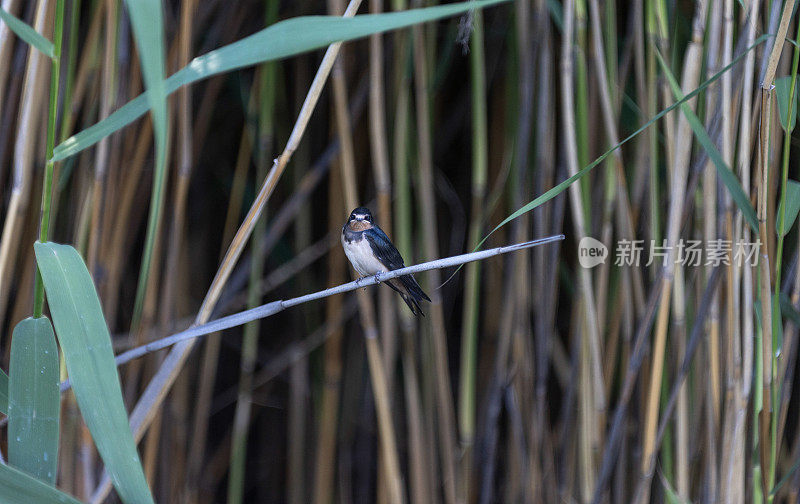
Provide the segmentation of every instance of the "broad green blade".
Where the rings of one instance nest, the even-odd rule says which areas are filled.
[[[28,44],[51,58],[54,58],[54,47],[53,43],[39,33],[32,27],[0,7],[0,19],[7,24],[10,29],[21,39]]]
[[[10,465],[52,485],[56,481],[59,438],[60,394],[59,385],[59,357],[52,325],[46,317],[24,319],[18,323],[13,332],[11,346],[8,392],[11,399],[8,414],[8,459]]]
[[[758,233],[757,217],[748,197],[744,192],[737,178],[730,169],[725,162],[697,116],[686,103],[681,103],[681,109],[694,133],[716,167],[718,175],[728,189],[734,201],[753,230]],[[679,100],[683,100],[684,96],[677,81],[660,53],[656,51],[658,59],[671,87],[673,95]]]
[[[131,19],[131,23],[135,37],[148,97],[149,105],[152,111],[157,142],[166,143],[166,129],[167,115],[166,94],[164,80],[164,51],[162,9],[160,0],[125,0]]]
[[[81,504],[78,500],[67,494],[58,490],[54,487],[7,465],[0,464],[0,502],[7,504]]]
[[[780,220],[783,213],[782,204],[779,205],[778,213],[776,215],[776,233],[779,235],[786,235],[791,229],[795,221],[800,210],[800,183],[789,179],[786,188],[786,209],[783,230],[780,229]]]
[[[789,118],[791,87],[791,76],[788,76],[775,79],[775,89],[779,114],[780,122],[784,130],[790,132],[795,128],[798,104],[798,95],[796,89],[793,98],[794,104],[791,108],[791,117]]]
[[[8,383],[9,379],[6,373],[0,369],[0,412],[7,415],[9,399],[8,398]]]
[[[156,234],[160,224],[164,198],[166,166],[168,150],[168,120],[164,72],[164,51],[163,28],[161,0],[126,0],[137,45],[147,91],[147,95],[153,118],[156,152],[156,166],[148,220],[147,231],[135,301],[133,321],[134,326],[139,323],[142,311]]]
[[[120,497],[124,503],[152,503],[153,499],[144,476],[124,405],[109,333],[94,285],[86,267],[78,252],[72,246],[36,242],[34,246],[38,266],[42,276],[55,327],[75,395],[84,419]]]
[[[482,0],[457,3],[391,13],[360,15],[349,18],[330,16],[304,16],[281,21],[245,38],[196,58],[185,67],[166,80],[166,93],[170,94],[181,87],[218,74],[250,66],[267,61],[280,59],[327,46],[336,42],[354,40],[374,34],[407,27],[417,24],[453,16],[477,8],[483,8],[505,2],[510,0]],[[67,139],[55,148],[53,160],[58,161],[77,153],[127,125],[147,112],[149,105],[148,92],[127,103],[102,121]]]

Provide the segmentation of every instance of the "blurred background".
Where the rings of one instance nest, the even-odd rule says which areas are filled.
[[[212,77],[172,94],[169,100],[170,145],[165,198],[146,284],[136,303],[155,166],[152,123],[149,115],[56,165],[51,239],[79,249],[95,281],[117,353],[183,329],[193,322],[222,263],[234,267],[206,314],[213,319],[267,302],[311,293],[354,278],[339,243],[340,230],[354,206],[367,206],[410,264],[471,251],[505,219],[521,208],[531,209],[492,232],[482,249],[563,233],[565,241],[416,277],[433,301],[417,319],[386,285],[295,306],[266,319],[201,339],[175,363],[166,350],[123,365],[119,372],[129,412],[159,370],[175,370],[137,438],[146,474],[158,502],[615,502],[796,502],[800,481],[796,376],[800,289],[798,232],[790,227],[800,205],[790,120],[796,114],[797,22],[792,1],[683,1],[517,0],[480,11],[344,44],[311,116],[238,261],[223,259],[271,167],[286,145],[325,51],[321,50]],[[6,368],[11,327],[31,313],[35,266],[32,244],[38,235],[49,94],[49,65],[0,24],[0,174],[4,223],[0,255],[0,359]],[[97,122],[143,92],[142,76],[125,6],[118,0],[68,0],[66,9],[56,144]],[[164,0],[167,74],[175,73],[192,59],[290,17],[344,13],[346,1]],[[58,486],[83,501],[116,501],[72,394],[64,394]],[[2,7],[52,37],[55,0],[3,0]],[[579,241],[589,235],[607,246],[606,261],[591,269],[580,266]],[[428,1],[368,0],[358,13],[402,10],[433,5]],[[698,265],[681,264],[680,240],[701,240],[704,254]],[[733,261],[737,243],[760,243],[758,267]],[[641,262],[619,262],[624,241],[642,240]],[[713,240],[728,243],[729,262],[706,261]],[[669,253],[648,265],[654,245]],[[571,186],[557,185],[587,167]]]

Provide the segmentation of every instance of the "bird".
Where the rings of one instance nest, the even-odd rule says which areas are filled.
[[[386,234],[374,221],[370,210],[365,207],[358,207],[352,211],[347,221],[342,229],[341,240],[344,251],[351,264],[358,274],[364,277],[405,267],[402,256]],[[412,275],[404,275],[384,282],[399,293],[414,315],[425,315],[420,306],[420,300],[431,301]]]

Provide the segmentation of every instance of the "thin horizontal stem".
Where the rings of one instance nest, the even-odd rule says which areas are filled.
[[[439,259],[358,279],[345,284],[291,299],[274,301],[260,306],[193,327],[120,354],[115,359],[118,366],[145,355],[168,347],[180,342],[238,326],[273,315],[287,308],[315,300],[369,286],[405,275],[454,266],[557,241],[563,240],[565,235],[555,235],[548,237],[512,245]],[[71,385],[68,380],[61,384],[62,391],[67,390]]]

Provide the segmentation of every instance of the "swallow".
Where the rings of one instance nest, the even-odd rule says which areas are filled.
[[[355,270],[363,277],[398,269],[405,267],[402,256],[385,233],[373,220],[370,210],[365,207],[359,207],[352,211],[342,230],[341,240],[344,252]],[[404,275],[384,282],[399,293],[414,315],[424,315],[419,302],[422,300],[431,301],[416,281],[412,275]]]

